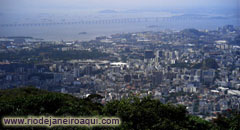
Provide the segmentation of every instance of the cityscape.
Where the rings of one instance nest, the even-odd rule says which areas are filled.
[[[0,130],[239,130],[240,126],[240,0],[144,0],[0,0]]]
[[[103,97],[99,102],[103,104],[112,100],[119,100],[130,97],[134,95],[142,98],[147,96],[151,96],[155,99],[159,100],[163,103],[167,103],[180,104],[185,106],[190,114],[196,115],[206,119],[213,119],[217,114],[225,111],[240,110],[240,48],[239,44],[240,40],[239,34],[240,28],[231,25],[227,25],[214,30],[208,30],[186,29],[178,31],[144,32],[114,34],[110,36],[97,37],[96,39],[88,41],[47,41],[30,37],[2,37],[0,40],[0,61],[0,77],[1,89],[7,89],[26,86],[33,86],[40,89],[68,94],[72,95],[79,98],[85,98],[89,95],[93,94],[97,94]]]

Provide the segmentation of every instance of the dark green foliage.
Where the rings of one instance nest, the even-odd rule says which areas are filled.
[[[83,116],[99,114],[97,113],[100,112],[102,106],[99,104],[93,103],[88,101],[84,99],[78,99],[72,96],[59,93],[48,92],[43,90],[39,90],[34,88],[19,88],[17,89],[0,91],[0,115],[3,116],[35,115],[35,116],[42,115],[52,115],[57,116],[66,115]]]
[[[240,35],[238,35],[238,37],[237,35],[231,43],[232,44],[236,45],[240,45]]]
[[[193,68],[198,69],[218,69],[219,67],[216,61],[214,60],[216,59],[208,58],[204,60],[203,59],[202,63],[197,64],[193,65],[192,69]]]
[[[40,62],[44,60],[42,59],[59,60],[64,60],[83,59],[96,59],[108,56],[106,53],[99,52],[98,50],[89,51],[85,50],[74,50],[62,51],[56,48],[61,48],[61,46],[49,46],[47,47],[42,47],[31,50],[23,50],[11,52],[6,52],[0,53],[0,60],[16,60],[25,62],[29,61],[34,62]]]
[[[196,127],[191,125],[194,123],[197,125],[201,125],[201,128],[210,129],[211,127],[210,123],[199,118],[192,118],[194,117],[188,115],[186,110],[184,106],[176,106],[169,104],[163,104],[158,100],[154,100],[148,97],[141,100],[139,98],[133,97],[134,98],[124,99],[120,101],[113,101],[104,106],[103,113],[108,116],[117,116],[121,118],[122,120],[122,125],[128,128],[137,129],[135,130],[157,129],[191,129],[199,129]]]
[[[183,68],[194,69],[218,69],[219,67],[216,61],[214,60],[216,59],[208,58],[204,60],[200,63],[195,64],[191,63],[178,62],[174,64],[171,65],[171,67]]]
[[[209,128],[214,129],[215,129],[211,123],[196,116],[189,116],[189,121],[186,123],[188,123],[187,126],[188,124],[188,129],[201,130],[205,130],[206,128],[211,129]]]
[[[171,67],[182,68],[191,68],[191,64],[189,63],[179,62],[181,63],[178,62],[176,63],[171,65]]]
[[[229,112],[227,116],[223,115],[221,115],[219,114],[216,119],[213,120],[213,121],[216,125],[218,129],[223,130],[239,130],[240,126],[240,113],[236,112],[231,112],[229,116]]]
[[[229,127],[230,123],[230,120],[227,118],[221,115],[218,115],[218,118],[214,120],[214,122],[216,125],[217,123],[218,129],[225,130],[226,130],[230,129],[230,125]]]
[[[207,69],[211,68],[209,69],[217,69],[219,67],[217,63],[214,59],[208,58],[209,59],[205,59],[202,64],[202,67]]]
[[[181,31],[182,34],[188,37],[197,38],[201,36],[202,35],[206,35],[206,33],[198,31],[199,30],[193,29],[185,29]]]
[[[167,130],[177,130],[181,129],[186,130],[197,130],[220,129],[235,129],[239,128],[239,124],[240,116],[234,116],[230,118],[223,117],[219,117],[214,123],[206,121],[200,118],[188,114],[184,106],[178,105],[166,104],[162,104],[159,100],[155,100],[149,97],[141,99],[137,97],[133,97],[125,99],[118,101],[111,101],[104,105],[98,104],[98,99],[103,98],[99,95],[91,95],[85,99],[79,99],[69,95],[58,93],[49,92],[30,87],[31,88],[20,88],[9,90],[0,90],[0,118],[7,116],[36,116],[40,115],[49,116],[95,116],[99,115],[106,116],[113,116],[120,117],[122,121],[121,127],[98,127],[94,128],[74,127],[56,127],[50,128],[56,130],[68,130],[91,129],[96,130],[103,129],[114,130],[112,129],[123,130]],[[42,127],[43,128],[33,127],[28,127],[26,128],[7,128],[10,129],[49,129]],[[1,124],[0,129],[6,129]]]

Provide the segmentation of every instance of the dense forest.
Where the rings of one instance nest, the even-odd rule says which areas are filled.
[[[115,129],[120,130],[177,130],[181,129],[184,130],[207,130],[211,129],[222,130],[228,130],[226,129],[236,130],[240,128],[240,113],[229,113],[225,115],[219,115],[218,118],[211,121],[207,121],[200,118],[196,116],[189,115],[185,107],[180,105],[163,104],[158,100],[153,99],[150,97],[146,97],[142,99],[135,96],[117,101],[117,100],[108,102],[103,105],[98,102],[102,97],[99,95],[90,95],[88,98],[82,99],[77,98],[70,95],[52,92],[41,90],[31,87],[27,87],[25,88],[19,88],[7,90],[0,90],[0,117],[1,119],[6,116],[25,116],[29,115],[38,116],[42,115],[49,116],[100,116],[113,116],[120,117],[123,123],[118,127],[93,127],[89,128],[85,127],[52,127],[53,130],[57,129],[64,130],[74,130],[89,129],[98,130],[106,129],[111,130]],[[0,129],[22,129],[27,130],[38,129],[40,130],[45,129],[49,129],[51,128],[37,127],[23,127],[19,128],[9,127],[4,127],[1,123]]]
[[[193,64],[191,63],[179,62],[181,63],[177,62],[176,63],[171,65],[171,67],[185,68],[192,69],[215,69],[215,70],[219,68],[218,64],[217,63],[214,59],[208,58],[204,60],[200,63]]]
[[[108,56],[108,54],[97,51],[99,50],[93,49],[92,51],[84,50],[72,50],[62,51],[61,49],[65,47],[63,46],[46,46],[48,47],[43,47],[35,48],[31,50],[19,50],[4,52],[0,52],[0,60],[20,61],[21,61],[25,63],[26,61],[31,62],[41,62],[45,59],[52,60],[66,60],[85,59],[97,59]]]

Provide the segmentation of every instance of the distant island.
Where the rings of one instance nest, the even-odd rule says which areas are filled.
[[[88,33],[86,32],[80,32],[77,34],[82,35],[84,35]]]
[[[150,28],[159,28],[161,26],[155,25],[151,25],[146,27]]]

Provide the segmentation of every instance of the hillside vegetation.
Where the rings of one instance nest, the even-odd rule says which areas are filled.
[[[45,91],[30,87],[25,88],[20,88],[8,90],[0,90],[0,116],[1,120],[4,116],[25,116],[29,115],[36,116],[41,115],[50,116],[95,116],[99,115],[108,116],[116,116],[121,118],[122,122],[121,126],[117,127],[96,127],[92,128],[76,127],[54,127],[50,129],[71,130],[94,129],[123,130],[177,130],[181,129],[186,130],[198,130],[221,129],[221,130],[228,129],[236,130],[240,127],[239,123],[240,119],[240,115],[235,115],[228,118],[224,116],[219,116],[219,118],[211,122],[206,121],[196,116],[189,115],[187,112],[185,107],[181,105],[177,106],[169,104],[162,104],[159,100],[155,100],[149,97],[141,99],[137,97],[132,97],[127,99],[123,99],[119,101],[113,101],[109,102],[104,105],[97,103],[98,99],[102,97],[98,95],[92,95],[85,99],[79,99],[70,95],[64,94]],[[39,127],[35,127],[15,128],[12,127],[4,128],[1,123],[0,129],[21,129],[28,130],[37,129],[41,130],[50,128]]]

